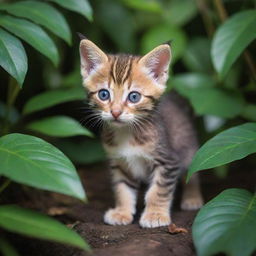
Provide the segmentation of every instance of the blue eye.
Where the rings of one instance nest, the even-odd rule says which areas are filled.
[[[133,91],[134,92],[130,92],[128,96],[128,100],[133,103],[135,103],[139,102],[141,98],[141,94],[139,92]]]
[[[103,101],[105,101],[109,99],[110,98],[110,94],[108,90],[104,89],[101,89],[98,93],[99,98]]]

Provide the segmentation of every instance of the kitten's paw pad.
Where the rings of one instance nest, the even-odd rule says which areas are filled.
[[[187,198],[182,200],[181,207],[182,210],[196,210],[200,209],[203,205],[203,199],[201,197],[198,197],[194,198]]]
[[[133,220],[133,216],[130,212],[118,209],[119,208],[113,208],[115,209],[110,209],[105,213],[104,217],[104,221],[106,224],[113,225],[126,225],[130,224]]]
[[[171,223],[171,219],[169,215],[164,213],[156,212],[144,212],[141,217],[139,222],[141,227],[146,228],[153,228],[163,226],[167,226]]]

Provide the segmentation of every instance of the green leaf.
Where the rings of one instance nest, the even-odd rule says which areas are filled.
[[[1,252],[3,256],[19,256],[18,252],[15,249],[7,240],[2,237],[0,237],[0,252]]]
[[[192,233],[198,256],[207,256],[216,255],[221,252],[231,256],[250,256],[256,248],[256,201],[256,195],[254,195],[248,191],[241,189],[227,189],[205,205],[199,212],[195,219],[192,229]]]
[[[17,182],[38,188],[61,193],[79,198],[80,199],[85,200],[85,194],[75,168],[69,159],[59,150],[52,145],[39,138],[32,136],[15,133],[4,136],[0,138],[0,160],[1,164],[0,169],[0,174],[9,178]]]
[[[82,139],[78,141],[63,139],[57,141],[56,143],[57,147],[61,149],[71,160],[77,164],[90,164],[98,162],[101,162],[106,160],[106,154],[104,150],[100,141],[94,139],[90,139],[86,138],[87,139]]]
[[[57,65],[59,61],[59,57],[57,49],[53,41],[52,40],[44,30],[39,26],[31,22],[24,19],[16,18],[11,16],[5,15],[0,15],[0,25],[25,41],[41,53],[47,57],[56,65]]]
[[[54,219],[42,214],[26,209],[21,208],[17,206],[11,205],[7,205],[3,206],[0,206],[0,226],[8,231],[37,238],[59,242],[75,246],[85,250],[90,250],[88,244],[74,231],[70,229],[63,224],[59,222]]]
[[[222,25],[219,28],[214,36],[213,41],[211,53],[213,62],[216,69],[220,76],[220,78],[224,78],[226,74],[232,65],[239,56],[243,51],[256,37],[256,29],[255,31],[256,23],[256,10],[247,10],[234,15],[230,18]]]
[[[16,16],[25,18],[29,19],[38,24],[44,26],[52,32],[58,36],[63,39],[68,43],[71,44],[71,33],[68,25],[66,21],[64,16],[56,9],[50,5],[43,2],[33,1],[27,0],[29,1],[25,1],[17,2],[12,4],[4,5],[4,8],[0,8],[5,10],[9,13]]]
[[[65,116],[53,116],[55,117],[50,117],[29,123],[26,127],[28,129],[45,134],[46,135],[60,137],[64,137],[82,135],[93,137],[93,134],[79,123],[75,120],[69,117]]]
[[[123,3],[129,7],[133,8],[137,10],[147,11],[152,12],[160,13],[162,10],[161,6],[159,2],[155,0],[122,0]]]
[[[118,47],[118,50],[124,52],[130,52],[134,51],[136,39],[135,38],[136,25],[132,15],[127,9],[118,2],[120,1],[113,1],[110,0],[106,1],[101,1],[97,2],[97,9],[94,11],[97,16],[97,21],[100,25],[103,30]]]
[[[48,91],[35,96],[28,101],[25,105],[23,109],[23,113],[25,114],[29,114],[33,112],[45,109],[61,103],[77,100],[83,100],[85,99],[85,95],[84,91],[82,87],[78,87],[80,88],[74,88],[62,90],[58,90]]]
[[[196,73],[184,73],[186,74],[177,75],[172,79],[168,82],[168,88],[174,87],[179,93],[189,99],[189,100],[197,114],[202,115],[206,114],[220,117],[229,118],[235,117],[241,113],[244,105],[244,101],[240,94],[237,94],[232,91],[226,91],[213,87],[216,83],[212,77],[204,74]]]
[[[256,123],[247,123],[242,125],[231,128],[220,133],[215,136],[209,140],[199,149],[194,157],[190,166],[188,174],[188,179],[194,173],[201,170],[206,169],[212,168],[244,158],[248,155],[256,152]]]
[[[78,13],[82,15],[88,19],[90,21],[94,20],[93,19],[92,14],[93,16],[93,12],[92,9],[88,0],[70,0],[66,1],[60,0],[48,0],[55,3],[56,3],[61,6],[65,8]]]
[[[187,47],[184,53],[183,60],[184,64],[186,65],[188,69],[195,72],[212,73],[213,69],[213,65],[212,67],[210,52],[211,42],[209,39],[202,37],[198,37],[193,39],[189,42]]]
[[[155,47],[167,41],[172,40],[171,47],[173,56],[172,57],[172,63],[173,63],[177,60],[183,55],[186,45],[186,37],[184,33],[180,28],[172,26],[166,24],[162,24],[151,28],[143,35],[141,43],[141,49],[143,54],[144,54],[150,51]]]
[[[168,5],[164,7],[164,17],[168,24],[180,26],[184,25],[190,21],[196,14],[198,9],[195,1],[187,0],[181,0],[183,1],[177,0],[172,0],[171,2],[170,0]]]
[[[242,113],[241,114],[242,117],[247,119],[251,121],[256,121],[256,105],[254,104],[247,104],[244,108]]]
[[[12,76],[16,79],[21,87],[23,83],[26,75],[28,66],[26,53],[20,40],[0,28],[0,65],[4,69]]]

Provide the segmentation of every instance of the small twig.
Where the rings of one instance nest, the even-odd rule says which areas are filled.
[[[10,185],[11,181],[10,179],[6,179],[4,183],[0,186],[0,193],[1,193]]]

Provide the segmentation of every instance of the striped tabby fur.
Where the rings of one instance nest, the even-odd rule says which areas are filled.
[[[105,212],[104,221],[109,224],[116,225],[125,225],[131,223],[136,210],[136,203],[137,191],[141,181],[149,184],[145,197],[145,208],[140,219],[140,226],[145,227],[157,227],[171,224],[170,210],[177,181],[186,170],[198,146],[196,135],[190,116],[189,108],[184,100],[174,92],[163,95],[168,77],[168,70],[171,57],[171,50],[168,44],[160,45],[144,56],[140,57],[129,55],[107,55],[89,40],[83,39],[80,44],[81,66],[81,72],[84,86],[88,92],[90,105],[94,113],[92,121],[101,122],[103,127],[102,134],[102,142],[109,157],[116,202],[116,207]],[[198,209],[203,204],[197,177],[195,175],[189,184],[185,186],[181,205],[182,209]],[[131,96],[132,91],[137,96]]]

